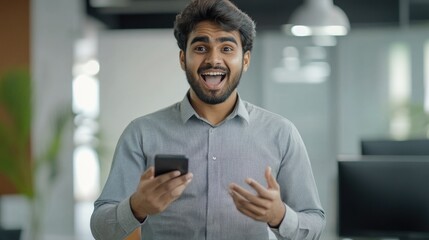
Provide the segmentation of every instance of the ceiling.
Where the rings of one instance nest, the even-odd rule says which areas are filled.
[[[172,28],[175,16],[190,0],[86,0],[86,13],[102,22],[109,29],[134,29],[157,28]],[[409,23],[412,24],[424,22],[429,22],[429,0],[334,0],[334,3],[346,13],[351,23],[351,27],[378,26],[398,26]],[[265,30],[279,29],[281,25],[287,23],[291,13],[305,0],[232,0],[238,7],[248,14],[255,20],[258,31]]]

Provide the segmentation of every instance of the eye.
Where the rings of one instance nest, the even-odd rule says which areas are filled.
[[[234,49],[232,47],[226,46],[224,48],[223,46],[223,51],[229,53],[227,52],[232,52]]]
[[[203,46],[198,46],[194,48],[196,52],[203,53],[203,52],[207,52],[207,48]]]

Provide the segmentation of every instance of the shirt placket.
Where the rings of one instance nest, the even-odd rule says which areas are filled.
[[[221,160],[218,155],[219,151],[219,146],[220,140],[216,130],[216,128],[209,128],[208,151],[208,185],[207,208],[207,221],[206,225],[207,233],[207,240],[218,240],[221,233],[220,230],[220,221],[219,217],[220,201],[220,166],[219,161]]]

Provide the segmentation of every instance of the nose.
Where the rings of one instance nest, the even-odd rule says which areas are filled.
[[[217,51],[211,51],[205,56],[207,56],[205,60],[206,64],[209,64],[213,66],[221,65],[222,60],[221,53],[220,53]]]

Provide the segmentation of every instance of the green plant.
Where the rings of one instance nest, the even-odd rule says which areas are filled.
[[[58,157],[62,143],[62,139],[67,125],[72,117],[72,113],[70,107],[61,107],[54,119],[53,128],[53,133],[49,140],[46,150],[38,157],[32,156],[31,149],[31,124],[32,108],[31,101],[32,97],[31,90],[31,79],[27,71],[23,70],[17,70],[6,73],[0,80],[0,164],[0,173],[7,177],[14,186],[18,192],[31,199],[35,196],[33,178],[42,167],[47,168],[48,174],[48,182],[53,183],[59,173]]]
[[[406,139],[420,139],[429,138],[429,112],[425,111],[423,103],[418,103],[414,102],[404,101],[404,102],[393,105],[391,109],[391,120],[395,118],[405,118],[408,124],[406,133],[402,134],[401,138]]]
[[[33,239],[39,239],[40,235],[40,219],[43,212],[45,200],[44,197],[47,196],[55,183],[60,171],[59,161],[58,157],[61,150],[63,136],[68,125],[73,117],[71,108],[61,106],[54,117],[53,128],[52,134],[48,139],[47,149],[40,156],[36,157],[32,156],[31,146],[32,98],[32,92],[31,79],[28,71],[22,70],[16,70],[6,73],[0,80],[0,173],[6,177],[16,189],[16,193],[24,195],[29,199],[32,212],[31,222]],[[35,178],[43,170],[46,176],[43,180],[43,189],[37,188]]]
[[[429,138],[429,113],[425,112],[424,105],[422,104],[410,104],[409,106],[410,128],[410,138]]]
[[[34,197],[34,190],[32,180],[32,173],[31,142],[30,138],[31,134],[31,83],[29,75],[27,71],[10,71],[0,78],[0,167],[0,171],[15,187],[17,192],[21,193],[30,198]]]

